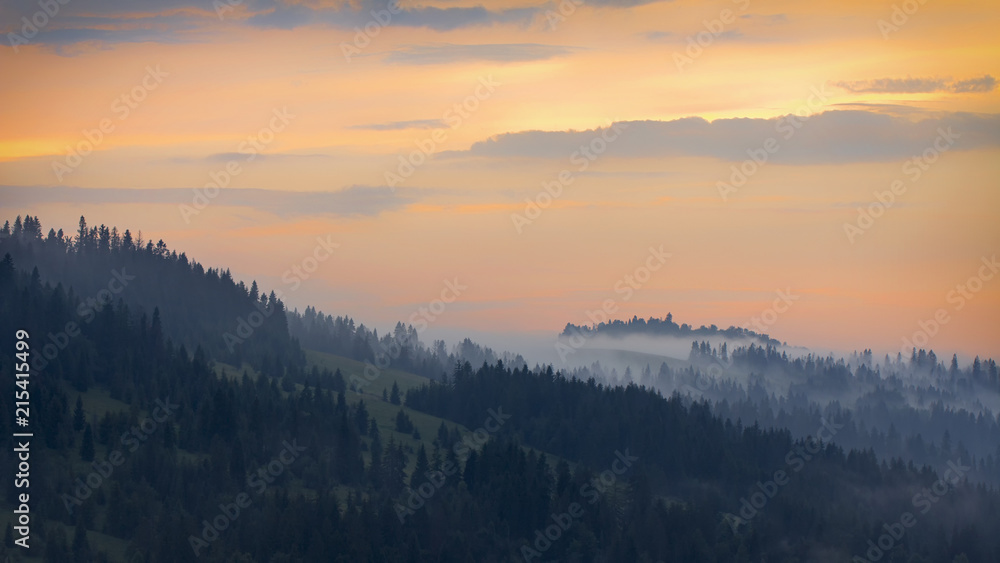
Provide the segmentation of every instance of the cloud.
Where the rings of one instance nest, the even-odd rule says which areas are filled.
[[[290,29],[307,26],[324,26],[347,30],[372,24],[448,31],[462,28],[501,25],[528,26],[549,11],[558,9],[557,1],[535,0],[536,4],[510,8],[488,8],[483,5],[440,7],[423,5],[407,2],[401,6],[398,0],[303,1],[277,0],[243,0],[234,4],[221,0],[224,11],[216,13],[217,3],[207,0],[89,0],[82,2],[77,0],[60,6],[60,10],[42,30],[30,39],[30,43],[60,46],[93,43],[211,41],[210,31],[220,26],[241,25],[263,28]],[[21,17],[31,18],[39,9],[36,1],[0,2],[0,33],[20,32]],[[661,0],[586,0],[586,6],[626,9],[656,2]]]
[[[371,216],[401,208],[418,200],[420,193],[416,190],[394,190],[387,186],[368,186],[354,185],[335,191],[309,192],[232,188],[226,188],[213,200],[212,205],[231,207],[249,207],[273,213],[285,217],[313,215],[350,216]],[[27,206],[42,203],[135,204],[156,204],[191,205],[193,190],[182,188],[141,189],[18,186],[0,186],[0,198],[9,206]]]
[[[605,7],[626,8],[637,7],[669,0],[585,0],[584,3],[593,6]]]
[[[614,124],[621,129],[619,138],[606,144],[608,156],[626,158],[705,157],[738,162],[748,158],[748,150],[761,148],[767,139],[775,139],[779,148],[768,160],[790,164],[820,164],[900,160],[918,154],[932,144],[940,129],[950,129],[960,136],[953,150],[966,150],[984,147],[1000,147],[1000,114],[984,114],[953,113],[917,121],[903,117],[868,111],[844,110],[823,112],[807,118],[796,117],[719,119],[711,122],[697,116],[667,121],[637,121]],[[613,134],[612,127],[583,131],[530,131],[502,134],[474,144],[467,150],[441,153],[442,158],[468,157],[501,158],[546,158],[566,160],[594,142],[604,133]]]
[[[348,129],[359,130],[390,131],[413,129],[425,129],[446,128],[450,127],[441,119],[424,119],[420,120],[397,121],[384,123],[355,125],[348,127]]]
[[[438,31],[446,31],[468,27],[508,24],[528,25],[540,12],[542,6],[492,10],[481,6],[440,8],[423,6],[394,8],[395,14],[389,13],[389,0],[361,0],[324,5],[291,4],[276,0],[243,0],[232,10],[219,14],[210,0],[134,0],[127,3],[113,0],[89,0],[68,3],[40,30],[29,39],[28,43],[55,46],[96,43],[211,41],[210,32],[220,26],[241,25],[262,28],[293,29],[305,26],[323,26],[349,30],[371,24],[425,28]],[[0,33],[20,33],[24,16],[30,19],[39,8],[34,2],[21,6],[0,5]],[[373,14],[378,13],[383,23],[379,23]],[[230,7],[226,0],[221,0],[226,7]]]
[[[954,82],[945,78],[884,78],[855,81],[845,81],[835,82],[834,86],[853,93],[925,93],[944,92],[967,93],[973,92],[977,93],[990,92],[996,88],[996,81],[991,75],[984,75],[983,77]]]
[[[471,45],[453,44],[434,44],[409,46],[391,53],[385,57],[385,61],[391,63],[417,65],[442,64],[463,61],[520,62],[525,61],[544,60],[572,53],[572,48],[559,46],[538,44],[475,44]]]
[[[678,35],[676,33],[667,31],[649,31],[642,35],[648,40],[656,42],[675,39]]]
[[[778,14],[744,14],[740,16],[742,19],[754,21],[760,21],[765,24],[772,24],[787,23],[788,19],[786,14],[780,13]]]
[[[885,103],[859,102],[851,102],[847,103],[842,103],[832,104],[830,107],[837,109],[855,109],[893,115],[914,115],[925,114],[927,110],[925,108],[909,105]]]
[[[410,27],[421,27],[438,31],[448,31],[465,27],[488,26],[499,24],[513,24],[528,25],[540,11],[537,7],[515,8],[494,11],[481,6],[474,7],[457,7],[449,8],[423,7],[408,9],[394,17],[393,24]]]
[[[609,171],[588,170],[579,172],[576,175],[582,177],[607,178],[631,178],[650,179],[665,178],[675,176],[676,172],[664,171]]]
[[[188,164],[205,162],[212,163],[226,163],[233,160],[242,161],[247,161],[248,155],[244,153],[227,152],[225,153],[216,153],[201,157],[176,157],[166,160],[171,164]],[[305,154],[273,153],[269,154],[261,153],[257,153],[253,158],[258,161],[284,161],[300,159],[332,159],[332,156],[324,154]]]
[[[990,75],[985,75],[980,78],[970,79],[953,83],[951,87],[952,91],[958,93],[974,92],[979,93],[983,93],[993,91],[996,87],[996,79]]]
[[[27,28],[21,19],[7,21],[16,22],[3,28],[5,40],[0,44],[13,46],[32,45],[53,46],[59,54],[72,54],[76,51],[66,47],[92,44],[99,47],[105,44],[155,41],[162,43],[175,43],[195,41],[202,26],[203,16],[195,13],[168,13],[130,14],[117,17],[98,15],[72,15],[59,12],[45,25],[38,28]]]

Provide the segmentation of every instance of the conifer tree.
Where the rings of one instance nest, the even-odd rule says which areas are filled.
[[[93,436],[90,424],[87,424],[85,428],[83,439],[81,444],[80,455],[82,460],[85,461],[90,462],[94,460],[95,452]]]

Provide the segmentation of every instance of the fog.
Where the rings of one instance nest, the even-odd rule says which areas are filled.
[[[446,340],[449,350],[459,350],[455,344],[467,338],[492,350],[500,358],[506,350],[511,358],[520,355],[529,367],[543,369],[549,365],[568,376],[613,385],[639,384],[654,389],[666,396],[677,394],[687,401],[707,401],[716,413],[735,422],[789,430],[797,439],[812,435],[823,420],[839,421],[847,427],[833,440],[845,448],[873,449],[882,460],[896,457],[939,468],[952,459],[974,460],[986,457],[1000,461],[1000,394],[996,385],[996,364],[986,359],[975,369],[970,362],[960,363],[957,370],[929,351],[910,358],[883,354],[819,351],[790,344],[777,344],[763,336],[701,335],[693,332],[683,336],[638,334],[608,336],[597,330],[572,336],[543,332],[505,333],[429,328],[421,337],[421,341]],[[974,470],[969,479],[1000,485],[1000,475],[993,460],[992,470]]]

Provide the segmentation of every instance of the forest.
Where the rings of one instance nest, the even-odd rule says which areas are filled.
[[[1000,420],[989,403],[1000,391],[996,362],[978,357],[968,366],[940,360],[929,350],[876,359],[867,350],[852,357],[789,354],[770,338],[740,329],[693,328],[665,318],[566,328],[622,338],[634,333],[691,339],[691,353],[682,361],[624,367],[530,365],[516,352],[496,351],[467,339],[449,349],[445,341],[422,343],[413,327],[401,324],[382,336],[358,321],[315,310],[289,311],[274,292],[234,278],[224,266],[207,267],[135,231],[80,222],[74,234],[44,228],[30,215],[6,222],[0,236],[0,370],[8,395],[14,396],[16,331],[29,333],[32,450],[30,551],[17,546],[14,513],[20,491],[9,478],[5,491],[4,560],[60,562],[433,562],[569,561],[580,562],[803,562],[807,561],[1000,562]],[[0,401],[3,467],[16,467],[14,401]],[[365,369],[390,348],[388,365],[367,376]],[[737,347],[708,341],[719,335],[750,339]]]

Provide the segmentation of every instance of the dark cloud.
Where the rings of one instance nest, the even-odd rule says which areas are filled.
[[[934,142],[940,129],[952,131],[960,136],[953,150],[1000,146],[1000,115],[956,113],[916,121],[902,117],[869,111],[845,110],[820,113],[806,119],[790,116],[769,119],[757,118],[720,119],[710,122],[698,117],[685,118],[669,121],[637,121],[614,124],[622,129],[618,139],[607,144],[606,155],[625,158],[706,157],[737,161],[748,159],[748,150],[761,148],[767,139],[774,138],[779,148],[768,160],[790,164],[822,164],[896,160],[919,154]],[[583,131],[532,131],[502,134],[474,144],[469,150],[441,153],[441,157],[471,156],[492,158],[533,157],[565,160],[600,136],[615,126],[607,128]],[[793,121],[799,122],[800,128],[793,127]]]
[[[59,12],[44,25],[36,28],[27,26],[20,20],[6,20],[14,23],[2,27],[4,39],[0,44],[9,46],[42,45],[54,47],[60,54],[73,54],[63,48],[74,45],[124,43],[153,41],[163,43],[177,43],[195,40],[203,28],[204,17],[188,13],[173,13],[138,15],[134,14],[127,18],[120,18],[104,15],[73,15]]]
[[[550,10],[558,10],[558,2],[538,0],[537,5],[504,9],[493,9],[483,5],[462,7],[402,6],[394,0],[355,0],[330,6],[291,4],[278,0],[242,0],[231,5],[225,0],[218,3],[208,0],[76,0],[60,6],[59,12],[48,21],[40,32],[29,39],[30,43],[56,46],[90,42],[116,43],[139,42],[176,42],[186,40],[211,41],[210,35],[199,35],[220,24],[242,24],[266,28],[291,29],[318,24],[349,31],[375,22],[381,25],[424,28],[439,31],[470,27],[512,24],[527,26]],[[20,33],[22,17],[30,19],[40,9],[36,0],[11,0],[0,4],[0,33]],[[660,0],[586,0],[586,6],[624,9],[652,3]]]
[[[349,30],[375,23],[379,25],[428,28],[439,32],[468,27],[514,24],[528,25],[551,5],[545,3],[534,6],[506,9],[492,9],[482,6],[462,7],[398,6],[388,0],[358,0],[334,6],[312,6],[286,3],[275,0],[242,0],[231,11],[226,0],[220,0],[224,10],[218,13],[212,0],[89,0],[85,2],[77,0],[60,6],[60,11],[46,21],[41,30],[26,39],[33,44],[56,45],[91,42],[119,43],[134,42],[174,42],[192,39],[210,41],[211,35],[197,35],[219,25],[241,24],[265,28],[292,29],[305,26],[317,25]],[[0,33],[21,33],[22,17],[30,18],[40,10],[36,1],[16,0],[0,4]],[[610,1],[605,0],[595,4],[625,7],[646,3]]]

